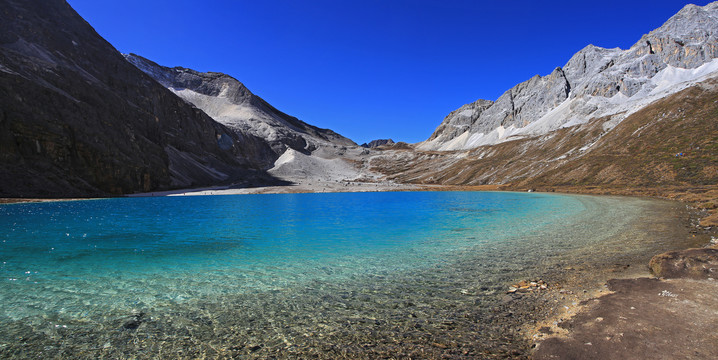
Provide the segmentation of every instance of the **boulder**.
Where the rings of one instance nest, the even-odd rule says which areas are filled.
[[[656,277],[671,278],[681,278],[704,279],[718,277],[718,249],[712,248],[697,248],[678,251],[671,251],[654,256],[649,263],[650,270]]]

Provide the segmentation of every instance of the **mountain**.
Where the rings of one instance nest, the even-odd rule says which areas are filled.
[[[376,148],[380,146],[388,145],[392,145],[396,143],[391,139],[376,139],[374,140],[373,140],[368,143],[364,143],[360,145],[361,147],[368,148]]]
[[[63,0],[28,1],[1,0],[0,20],[0,197],[57,197],[114,195],[145,191],[246,181],[265,183],[274,180],[262,170],[267,165],[264,160],[273,150],[269,143],[249,132],[239,131],[218,123],[202,111],[190,105],[129,63]]]
[[[184,100],[202,110],[214,119],[228,127],[242,133],[249,133],[265,140],[270,144],[275,154],[272,158],[266,160],[272,163],[289,148],[308,154],[321,147],[356,146],[354,142],[328,129],[321,129],[301,121],[278,110],[261,98],[255,95],[239,81],[226,74],[211,72],[204,73],[181,67],[170,68],[162,66],[135,54],[129,54],[124,57],[131,63],[169,89]]]
[[[411,146],[404,143],[365,148],[330,130],[317,128],[281,112],[246,88],[241,82],[225,74],[199,72],[182,67],[168,68],[133,54],[123,56],[104,40],[63,0],[0,0],[0,197],[48,197],[101,196],[226,184],[273,184],[280,180],[332,184],[345,180],[392,180],[404,183],[464,184],[512,184],[516,186],[547,187],[561,185],[629,186],[711,184],[718,182],[715,164],[718,142],[715,101],[718,91],[718,2],[703,6],[688,5],[659,28],[644,36],[628,50],[599,48],[590,44],[548,75],[534,77],[508,90],[495,101],[477,100],[450,113],[427,141]]]
[[[535,188],[544,190],[565,186],[595,187],[607,189],[702,186],[718,184],[718,76],[659,100],[633,113],[608,131],[604,127],[610,117],[598,118],[577,126],[561,128],[545,135],[515,140],[458,151],[406,151],[386,152],[372,158],[373,170],[385,174],[387,179],[402,183],[462,185],[509,184],[515,188]]]
[[[590,45],[579,51],[562,67],[555,68],[548,76],[536,76],[508,90],[495,101],[480,100],[464,106],[448,115],[428,140],[416,145],[420,150],[459,150],[544,135],[560,129],[587,123],[592,119],[606,118],[604,126],[608,131],[630,115],[651,103],[682,90],[713,75],[718,69],[718,11],[718,1],[704,6],[688,5],[659,28],[644,36],[629,49],[607,49]]]
[[[386,151],[371,158],[372,169],[397,182],[454,185],[507,184],[515,188],[594,187],[601,189],[698,187],[718,184],[718,102],[718,1],[703,7],[688,5],[659,28],[644,36],[628,50],[608,49],[589,46],[575,54],[564,67],[555,69],[549,76],[537,76],[512,88],[495,101],[480,100],[463,106],[448,115],[428,140],[415,145],[415,150]]]
[[[338,134],[331,130],[318,128],[280,111],[253,93],[239,81],[228,75],[215,72],[200,72],[182,67],[171,68],[159,65],[136,54],[124,55],[127,61],[141,70],[188,103],[207,114],[215,120],[240,134],[249,133],[267,142],[272,150],[264,154],[260,160],[263,167],[269,174],[285,181],[297,184],[309,183],[334,185],[339,181],[350,181],[358,179],[375,178],[379,175],[366,170],[365,161],[368,150],[357,146],[353,141]]]

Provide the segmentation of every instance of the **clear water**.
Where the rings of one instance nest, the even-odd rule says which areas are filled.
[[[476,192],[397,192],[381,193],[294,194],[131,198],[5,205],[0,206],[0,325],[0,341],[0,352],[24,331],[37,334],[38,349],[48,349],[47,341],[71,344],[58,330],[94,324],[81,332],[89,338],[103,338],[94,351],[107,351],[123,319],[142,310],[157,318],[174,319],[170,314],[212,308],[224,313],[231,307],[263,305],[264,309],[293,300],[294,316],[331,316],[331,307],[320,314],[311,314],[321,299],[337,292],[385,292],[373,302],[410,297],[419,303],[426,288],[465,294],[499,294],[509,280],[539,274],[549,268],[574,263],[590,264],[597,251],[607,261],[645,252],[646,248],[666,246],[671,241],[637,236],[634,224],[655,204],[642,200],[541,194]],[[281,346],[297,342],[297,334],[311,332],[312,325],[275,314],[262,319],[301,327],[281,335]],[[218,332],[218,324],[233,317],[240,319],[244,311],[213,319],[212,335],[194,335],[200,345]],[[102,335],[88,335],[110,321],[113,325]],[[231,341],[246,341],[250,335],[234,332],[238,338]],[[259,339],[264,351],[272,352],[267,340]],[[318,303],[297,305],[297,297]]]

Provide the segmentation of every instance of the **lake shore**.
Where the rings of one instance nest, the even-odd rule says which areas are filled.
[[[463,186],[423,184],[401,184],[390,182],[343,181],[313,181],[297,183],[292,185],[259,187],[239,187],[225,186],[189,189],[184,189],[132,194],[126,196],[133,197],[162,196],[193,196],[216,195],[261,194],[311,193],[358,192],[416,191],[499,191],[503,186],[497,185]]]
[[[524,333],[534,344],[533,359],[604,359],[608,358],[659,359],[687,358],[692,360],[718,357],[718,337],[709,325],[718,323],[718,315],[713,311],[718,305],[718,282],[712,278],[700,279],[677,278],[669,279],[657,278],[650,271],[646,262],[644,269],[630,276],[609,279],[604,286],[598,289],[589,289],[582,295],[571,294],[554,315],[527,328]],[[690,216],[682,221],[685,228],[684,235],[693,239],[697,247],[716,247],[715,239],[718,235],[718,186],[697,186],[692,187],[644,188],[567,187],[553,187],[535,190],[552,192],[661,198],[686,203]],[[684,250],[680,247],[673,250]]]

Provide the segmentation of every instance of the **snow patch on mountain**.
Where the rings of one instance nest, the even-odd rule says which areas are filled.
[[[577,98],[569,98],[535,121],[530,123],[524,127],[519,128],[512,126],[507,127],[499,126],[488,133],[473,133],[469,130],[456,137],[446,141],[439,139],[429,140],[421,143],[416,147],[421,150],[434,150],[445,151],[471,149],[481,146],[492,145],[522,138],[540,136],[559,129],[584,124],[595,118],[610,117],[611,124],[603,130],[609,130],[630,115],[650,104],[667,96],[678,92],[696,84],[711,78],[718,77],[718,58],[693,69],[678,68],[669,65],[654,76],[637,93],[630,97],[619,92],[610,97],[594,96],[585,96]]]
[[[718,72],[718,59],[713,59],[713,60],[698,67],[693,69],[680,68],[669,65],[650,80],[656,87],[651,91],[650,95],[659,94],[665,91],[675,92],[674,85],[691,85],[697,82],[703,81],[711,77],[716,76],[715,72]]]

